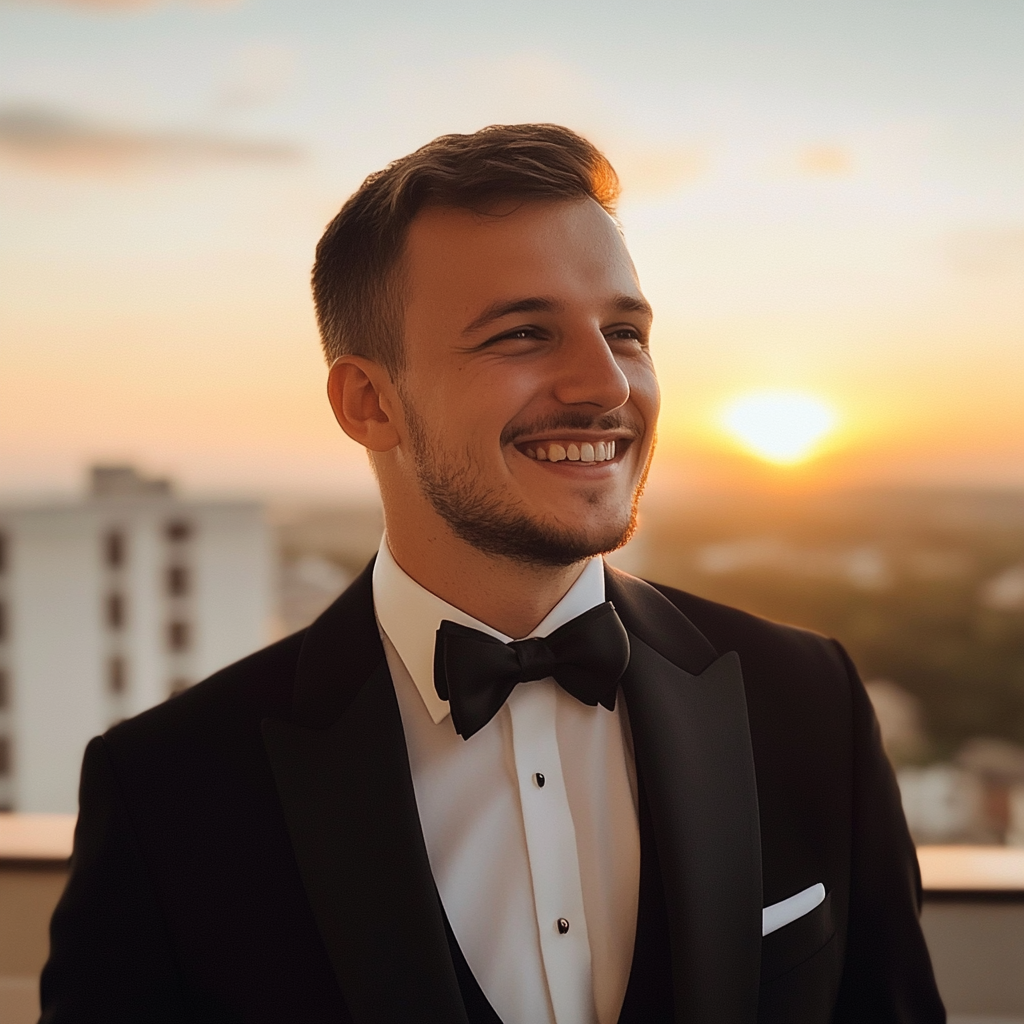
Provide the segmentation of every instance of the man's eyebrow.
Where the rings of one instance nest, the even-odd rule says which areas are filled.
[[[500,300],[490,305],[463,330],[463,334],[470,334],[508,315],[519,313],[544,312],[555,312],[561,308],[561,304],[550,298],[538,297],[530,297],[512,300]]]
[[[639,313],[653,318],[653,310],[649,303],[641,297],[621,294],[616,296],[613,302],[614,308],[618,311],[626,313],[630,312]]]

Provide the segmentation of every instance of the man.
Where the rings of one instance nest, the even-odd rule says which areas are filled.
[[[543,1024],[944,1021],[918,921],[917,862],[865,691],[838,644],[607,569],[600,556],[628,540],[654,444],[659,395],[649,349],[651,313],[613,217],[618,181],[603,155],[568,129],[526,124],[440,138],[368,179],[326,230],[312,276],[335,416],[346,433],[368,449],[384,502],[386,535],[374,564],[311,626],[93,741],[86,752],[71,877],[55,916],[42,989],[45,1021],[464,1022]]]

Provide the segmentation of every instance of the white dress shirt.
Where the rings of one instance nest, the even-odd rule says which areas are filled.
[[[478,983],[504,1024],[616,1024],[630,974],[637,914],[640,852],[634,762],[621,692],[614,711],[586,706],[562,690],[552,678],[518,685],[495,718],[466,741],[454,731],[447,703],[438,697],[432,680],[435,632],[444,618],[509,642],[509,638],[425,590],[397,565],[384,538],[373,573],[374,606],[402,716],[420,819],[433,876],[456,938]],[[569,592],[529,636],[544,636],[605,599],[603,561],[594,557]],[[568,932],[559,933],[559,918],[569,922]]]

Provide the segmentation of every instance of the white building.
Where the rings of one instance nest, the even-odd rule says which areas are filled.
[[[175,496],[168,481],[143,479],[131,467],[99,467],[93,470],[91,494],[82,501],[0,507],[0,808],[40,812],[75,812],[81,757],[87,741],[121,719],[135,715],[268,642],[274,582],[270,534],[260,505],[251,502],[186,500]]]

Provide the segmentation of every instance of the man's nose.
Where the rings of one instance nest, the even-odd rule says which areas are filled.
[[[597,328],[590,328],[567,335],[557,350],[558,367],[554,378],[554,396],[563,405],[586,405],[605,412],[619,408],[627,402],[630,392],[628,380],[618,364],[606,338]]]

